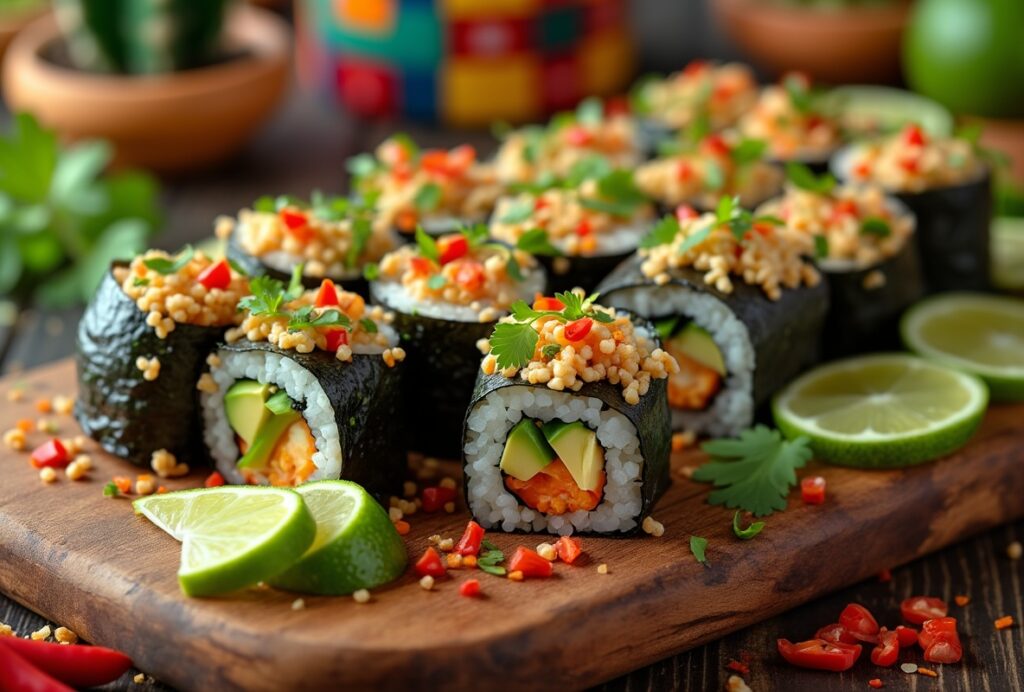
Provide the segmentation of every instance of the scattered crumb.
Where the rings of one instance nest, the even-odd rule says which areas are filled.
[[[83,455],[75,459],[66,467],[65,472],[69,480],[76,481],[83,479],[91,467],[91,461],[89,457]]]
[[[52,412],[52,403],[50,399],[40,399],[35,402],[35,408],[38,412],[43,414],[47,414]]]
[[[203,373],[197,382],[196,389],[204,393],[213,394],[217,392],[219,388],[216,382],[209,373]]]
[[[477,557],[474,555],[467,555],[463,557],[463,566],[467,568],[477,568]]]
[[[994,624],[996,629],[999,630],[1006,629],[1011,627],[1015,624],[1014,619],[1012,615],[1008,615],[999,618],[995,620]]]
[[[50,637],[51,633],[51,629],[48,624],[38,630],[31,633],[31,639],[33,640],[40,641],[45,640]]]
[[[455,503],[450,501],[444,504],[444,509],[446,513],[450,514],[454,513],[455,509]]]
[[[964,607],[970,603],[970,597],[966,595],[958,595],[954,597],[954,601],[957,606]]]
[[[9,448],[16,451],[23,451],[27,445],[27,438],[25,432],[19,428],[15,428],[4,432],[2,439],[4,444]]]
[[[1014,541],[1007,546],[1006,552],[1009,559],[1014,560],[1020,559],[1024,553],[1024,549],[1020,541]]]
[[[434,534],[429,536],[427,540],[430,545],[436,545],[440,543],[442,539],[439,534]]]
[[[918,674],[930,677],[938,677],[938,673],[936,671],[926,668],[922,667],[918,667],[917,672]]]
[[[456,489],[457,485],[455,480],[450,477],[446,477],[441,479],[439,483],[439,487],[451,489]]]
[[[144,496],[149,495],[154,493],[156,489],[156,485],[151,475],[147,474],[141,474],[137,476],[135,484],[135,491],[137,495]]]
[[[45,418],[40,418],[37,422],[37,431],[53,435],[59,433],[59,427],[55,421]]]
[[[518,570],[508,572],[507,577],[509,580],[516,581],[523,581],[524,577],[523,572]]]
[[[671,448],[673,452],[679,452],[688,447],[693,445],[696,440],[696,434],[691,431],[685,431],[681,432],[673,433],[671,440]]]
[[[419,584],[422,589],[429,591],[433,589],[435,582],[434,576],[429,575],[425,575],[419,580]]]
[[[149,381],[155,381],[159,376],[161,365],[159,358],[155,356],[151,358],[147,358],[143,356],[139,356],[136,360],[136,366],[138,370],[142,371],[144,380]],[[208,377],[208,373],[205,373],[200,379],[200,385],[204,377]]]
[[[305,609],[305,601],[301,598],[296,598],[292,603],[290,608],[294,611],[299,611]]]
[[[5,636],[15,636],[15,635],[11,626],[4,623],[0,623],[0,637]]]
[[[398,509],[402,511],[404,515],[408,516],[413,515],[418,511],[418,507],[415,502],[408,501],[404,500],[400,500],[398,505]]]
[[[908,663],[910,662],[901,664],[900,668],[904,673],[909,674],[913,674],[917,673],[918,669],[918,665],[914,663]]]
[[[609,574],[609,569],[607,563],[602,563],[597,566],[597,572],[600,574]]]
[[[58,627],[54,633],[54,638],[59,642],[63,644],[74,644],[78,642],[78,635],[71,630],[65,627]]]
[[[404,514],[400,508],[396,507],[389,507],[389,517],[393,523],[400,520],[403,518]]]
[[[644,532],[653,536],[658,537],[664,536],[665,528],[663,524],[655,519],[651,516],[646,516],[642,524],[642,528]]]
[[[57,414],[64,415],[70,415],[73,411],[75,398],[63,395],[56,395],[52,401],[52,408]]]
[[[57,479],[57,474],[54,468],[50,467],[45,467],[40,470],[39,474],[40,480],[44,483],[49,484],[54,483]]]
[[[369,591],[365,589],[359,589],[352,594],[353,600],[358,603],[363,604],[370,602],[371,599],[371,595]]]
[[[133,682],[137,684],[144,684],[146,681],[146,675],[143,673],[137,673],[133,678]]]
[[[876,269],[864,276],[862,283],[864,289],[869,290],[878,289],[886,285],[886,277],[881,271]]]
[[[221,360],[219,356],[215,353],[210,353],[206,360],[207,365],[213,368],[219,367],[221,364]]]
[[[178,477],[186,475],[190,472],[187,464],[178,462],[175,456],[171,453],[164,449],[153,452],[151,459],[151,467],[157,474],[160,478]]]
[[[15,403],[22,401],[25,393],[23,389],[15,388],[8,391],[6,397],[8,402]]]
[[[691,479],[698,467],[690,466],[683,466],[678,469],[679,475],[687,479]]]
[[[449,569],[460,569],[463,565],[463,557],[461,554],[452,552],[454,553],[449,553],[446,557],[446,564]]]
[[[536,551],[541,557],[549,561],[555,561],[557,558],[557,552],[554,545],[546,542],[542,542],[537,546]]]
[[[728,679],[725,687],[728,692],[752,692],[751,688],[746,683],[739,675],[731,675]]]
[[[450,538],[444,538],[439,541],[437,545],[440,550],[445,552],[453,550],[454,546],[454,539]]]
[[[389,499],[389,508],[398,508],[401,501],[401,499],[392,495]]]

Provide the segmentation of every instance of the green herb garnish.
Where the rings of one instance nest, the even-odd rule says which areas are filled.
[[[758,161],[762,158],[767,147],[767,143],[764,140],[747,138],[740,141],[736,146],[731,148],[730,152],[730,156],[735,163],[739,166],[743,166]]]
[[[273,316],[282,314],[281,307],[284,303],[296,299],[304,290],[301,282],[303,265],[299,265],[294,268],[288,288],[280,280],[267,276],[257,277],[250,282],[250,295],[241,299],[238,305],[239,309],[247,310],[253,315]]]
[[[240,276],[245,277],[249,276],[248,272],[236,261],[230,258],[226,258],[229,266],[234,272]]]
[[[363,277],[368,281],[374,281],[378,279],[380,274],[379,264],[375,263],[367,263],[363,268]]]
[[[703,188],[712,192],[720,190],[725,186],[726,179],[724,170],[718,162],[714,160],[709,159],[704,162],[704,169]]]
[[[437,245],[436,240],[424,231],[421,227],[417,227],[415,233],[415,238],[419,253],[421,256],[439,264],[439,251]]]
[[[800,113],[807,114],[812,111],[814,99],[805,79],[801,76],[793,74],[787,74],[783,80],[782,85],[794,106]]]
[[[633,175],[630,171],[622,170],[615,170],[598,179],[597,183],[599,198],[581,198],[580,203],[583,207],[622,217],[627,217],[632,215],[638,207],[646,203],[647,199],[636,187]]]
[[[657,222],[650,232],[640,241],[639,248],[650,248],[670,243],[673,241],[680,230],[680,224],[676,215],[667,215]]]
[[[739,538],[743,540],[750,540],[761,532],[765,526],[765,522],[761,521],[752,522],[747,528],[741,528],[741,510],[737,510],[734,515],[732,526],[734,534]]]
[[[194,255],[194,250],[191,245],[185,245],[181,252],[176,256],[174,260],[158,257],[150,258],[143,260],[143,264],[149,269],[154,271],[162,275],[168,275],[176,273],[186,266],[192,259]]]
[[[819,234],[813,236],[815,251],[815,257],[818,259],[822,259],[828,257],[829,253],[829,243],[827,237]]]
[[[289,314],[288,331],[292,332],[309,328],[336,327],[349,328],[352,324],[348,317],[338,309],[327,309],[317,315],[313,306],[304,306]]]
[[[874,217],[870,217],[863,220],[860,227],[860,235],[873,235],[881,238],[888,237],[891,233],[891,228],[888,222],[882,218]]]
[[[802,436],[792,440],[784,440],[779,432],[762,425],[741,432],[737,439],[712,440],[701,446],[712,458],[696,470],[692,478],[697,481],[713,483],[716,487],[708,497],[708,503],[746,510],[759,517],[785,509],[787,494],[797,481],[795,470],[803,467],[811,457],[808,438]]]
[[[541,350],[543,357],[547,360],[554,358],[561,350],[561,346],[557,344],[546,344]]]
[[[352,228],[351,242],[346,253],[345,260],[345,265],[350,268],[356,266],[359,257],[364,250],[368,241],[372,235],[372,223],[367,219],[360,218],[353,221]]]
[[[520,223],[531,217],[535,209],[535,201],[531,198],[524,197],[513,200],[506,210],[497,220],[501,223]]]
[[[427,286],[433,290],[439,290],[444,287],[447,283],[445,277],[441,274],[434,274],[429,277],[427,281]]]
[[[377,333],[379,330],[378,326],[375,321],[369,318],[362,318],[359,322],[365,332],[370,333]]]
[[[556,257],[563,255],[562,251],[551,243],[547,231],[540,228],[536,228],[527,231],[521,236],[516,243],[516,248],[533,255],[549,256]]]
[[[829,195],[833,190],[838,182],[829,172],[817,177],[806,165],[795,162],[788,162],[785,169],[787,180],[797,187],[821,195]]]
[[[354,178],[359,179],[367,177],[377,171],[380,167],[376,158],[372,155],[367,153],[363,153],[348,159],[346,163],[346,169]]]
[[[504,553],[489,541],[485,540],[482,543],[483,551],[478,554],[477,559],[477,567],[486,573],[496,576],[505,576],[507,570],[499,565],[505,558]]]
[[[655,322],[655,330],[659,337],[664,341],[668,340],[674,334],[680,318],[678,315]]]
[[[604,115],[604,108],[601,100],[595,97],[589,97],[579,103],[576,110],[576,119],[580,124],[596,126],[602,123]]]
[[[109,482],[103,487],[102,492],[104,497],[117,497],[121,494],[119,489],[114,482]]]
[[[417,191],[413,199],[414,206],[421,212],[430,212],[436,210],[440,203],[442,195],[441,187],[436,183],[430,182],[422,185]]]
[[[706,551],[708,544],[708,540],[705,538],[697,536],[691,536],[689,544],[690,550],[697,561],[705,567],[710,567],[706,557]]]
[[[132,282],[133,286],[138,287],[147,286],[150,284],[150,280],[147,278],[134,277]]]

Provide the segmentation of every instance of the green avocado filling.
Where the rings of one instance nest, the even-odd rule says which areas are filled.
[[[274,450],[291,425],[301,419],[301,415],[294,407],[294,403],[286,392],[271,385],[250,380],[238,380],[225,394],[225,412],[230,426],[244,446],[244,453],[237,463],[238,468],[259,471],[265,470]]]
[[[679,362],[680,372],[670,376],[668,387],[669,404],[674,408],[689,410],[703,410],[707,408],[721,387],[722,382],[727,375],[723,354],[709,332],[694,322],[677,317],[656,321],[655,328],[663,342],[664,348]]]

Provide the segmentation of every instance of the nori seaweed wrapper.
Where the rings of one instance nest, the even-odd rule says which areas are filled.
[[[648,392],[642,396],[636,405],[630,405],[623,398],[621,385],[602,381],[584,384],[578,392],[565,391],[571,395],[581,397],[593,397],[602,401],[606,408],[617,411],[626,417],[636,429],[643,459],[641,495],[641,512],[637,520],[637,526],[627,532],[601,533],[602,536],[627,536],[639,531],[644,517],[650,514],[657,500],[667,488],[670,481],[671,423],[667,397],[667,379],[652,379]],[[466,411],[465,421],[476,404],[493,392],[508,387],[531,388],[538,390],[551,391],[543,384],[532,384],[518,377],[507,378],[498,373],[487,375],[480,371],[475,385],[471,402]],[[469,483],[464,483],[465,500],[469,507]],[[468,431],[468,423],[464,423],[464,436]],[[463,455],[464,466],[467,461]]]
[[[461,452],[462,421],[472,394],[481,356],[476,344],[481,339],[489,337],[496,322],[463,322],[407,313],[395,308],[376,296],[371,283],[371,294],[376,302],[395,314],[393,328],[399,333],[402,347],[406,352],[405,364],[407,372],[403,382],[406,430],[404,436],[411,448],[429,455],[457,460]]]
[[[899,320],[902,312],[924,295],[924,284],[916,248],[911,237],[897,254],[877,264],[862,268],[840,271],[824,266],[819,267],[830,288],[830,306],[823,333],[822,350],[827,359],[866,352],[900,349]],[[885,280],[885,284],[875,288],[865,286],[869,275],[879,271]]]
[[[312,374],[321,385],[330,402],[339,431],[342,459],[341,478],[358,483],[381,499],[400,490],[407,466],[401,415],[401,381],[408,368],[404,362],[397,362],[394,367],[388,367],[380,354],[353,354],[351,362],[339,362],[334,354],[318,349],[306,354],[290,349],[285,351],[266,341],[256,342],[243,339],[231,344],[220,344],[219,350],[238,353],[257,351],[271,352],[288,358]]]
[[[589,293],[616,267],[634,252],[628,252],[603,256],[566,256],[562,257],[536,256],[537,259],[546,270],[548,279],[547,290],[548,294],[567,291],[580,287]],[[556,264],[564,261],[568,263],[568,270],[563,273],[558,273],[555,268]]]
[[[987,170],[980,179],[958,185],[913,192],[892,191],[891,194],[906,204],[917,217],[916,240],[928,293],[956,290],[991,290],[989,230],[992,214],[993,200],[991,172]]]
[[[697,293],[710,294],[725,304],[745,326],[755,354],[752,395],[755,406],[761,405],[798,373],[819,361],[822,329],[829,306],[829,287],[824,279],[814,287],[804,286],[798,289],[783,289],[779,300],[770,300],[760,287],[748,284],[737,277],[733,277],[733,292],[723,293],[703,280],[704,272],[688,267],[671,271],[671,282]],[[642,257],[635,255],[621,265],[598,286],[601,304],[616,306],[615,293],[624,290],[656,289],[660,287],[641,272]],[[649,318],[657,318],[674,314],[667,311],[663,314],[643,316]]]
[[[201,438],[197,383],[206,366],[205,360],[227,328],[177,324],[165,339],[160,339],[146,322],[147,315],[124,292],[111,271],[105,275],[79,324],[77,346],[78,397],[75,406],[75,416],[85,433],[97,441],[108,452],[139,466],[149,467],[153,451],[165,449],[182,461],[192,464],[204,462],[206,457]],[[161,366],[158,378],[148,382],[135,364],[139,356],[159,358]]]
[[[236,238],[236,231],[233,230],[225,245],[226,257],[243,269],[250,277],[267,276],[277,279],[287,284],[291,279],[291,273],[278,270],[266,265],[257,257],[250,254],[244,250]],[[369,298],[368,283],[361,272],[349,278],[317,277],[303,275],[302,284],[307,289],[316,289],[320,287],[324,278],[329,278],[345,290],[359,294],[365,299]]]

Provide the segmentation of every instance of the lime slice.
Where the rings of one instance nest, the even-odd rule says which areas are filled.
[[[962,446],[974,433],[984,414],[988,398],[986,386],[978,378],[917,357],[898,354],[879,354],[840,361],[811,370],[787,386],[772,402],[775,422],[787,437],[808,436],[817,457],[839,464],[862,467],[892,468],[912,465],[940,457]]]
[[[1024,401],[1024,300],[982,294],[950,293],[926,299],[909,310],[901,320],[901,332],[904,341],[911,350],[949,366],[980,376],[988,384],[993,400]]]
[[[289,489],[248,486],[221,486],[147,496],[133,501],[135,512],[144,516],[183,544],[178,577],[182,591],[188,596],[207,596],[233,591],[267,580],[298,560],[315,539],[316,524],[300,495]]]
[[[991,248],[992,278],[995,285],[1002,289],[1013,291],[1024,290],[1024,218],[1012,217],[998,217],[993,220],[991,227]]]
[[[299,592],[327,595],[349,594],[360,589],[370,589],[394,580],[403,573],[407,560],[405,545],[384,509],[358,484],[340,480],[326,480],[306,484],[296,488],[315,518],[317,525],[316,538],[304,556],[293,566],[269,581],[276,587]]]

